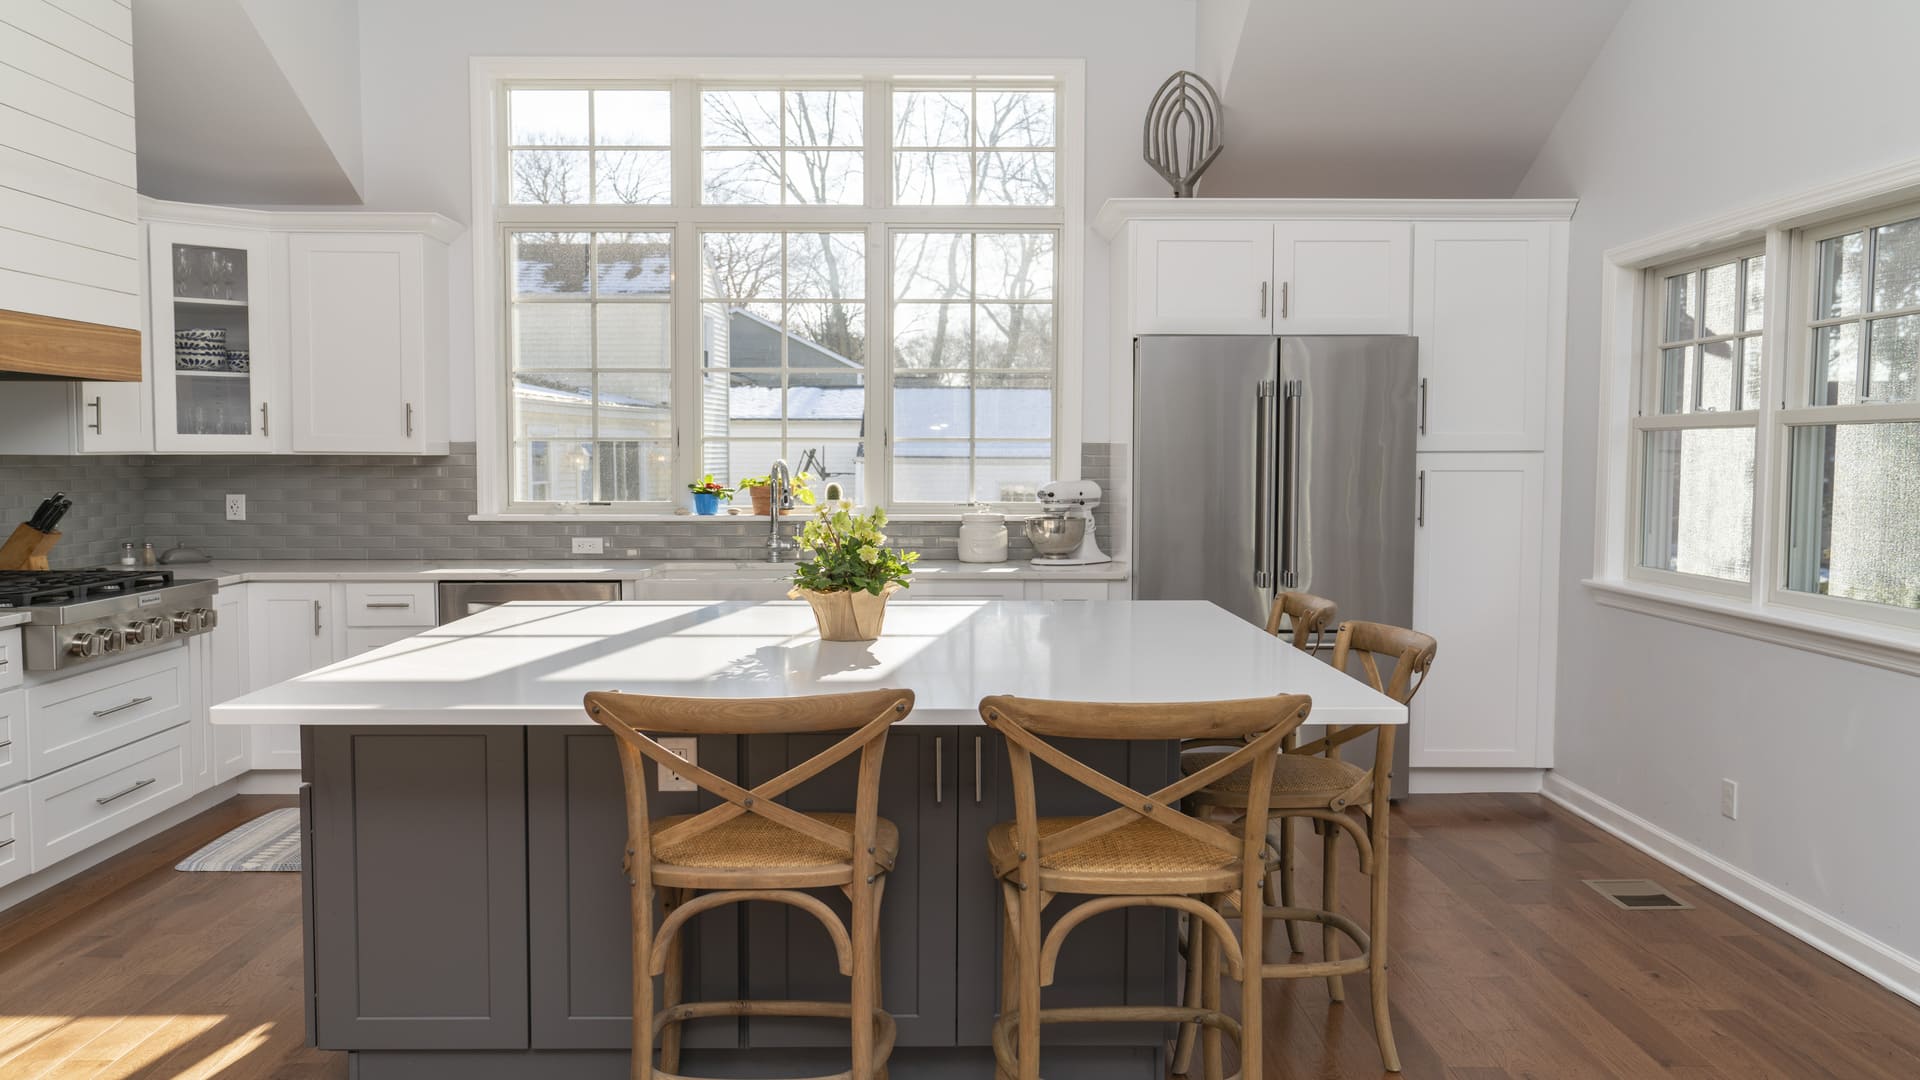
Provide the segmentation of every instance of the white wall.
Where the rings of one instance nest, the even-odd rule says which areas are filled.
[[[347,0],[242,0],[243,7],[343,172],[356,189],[361,184],[363,159],[359,62],[358,3]]]
[[[471,56],[577,55],[1006,57],[1081,58],[1087,62],[1086,214],[1090,217],[1110,196],[1156,194],[1163,187],[1139,155],[1139,122],[1153,90],[1170,72],[1193,64],[1195,15],[1192,0],[983,0],[957,5],[891,0],[842,0],[824,7],[730,0],[680,4],[613,4],[598,0],[413,0],[360,5],[365,202],[373,208],[435,210],[464,222],[471,216],[467,62]],[[1107,246],[1088,230],[1082,347],[1087,358],[1085,440],[1107,440]],[[471,240],[462,238],[451,251],[453,342],[451,436],[456,442],[473,439]]]
[[[1920,155],[1920,124],[1915,123],[1911,43],[1920,37],[1920,5],[1902,0],[1833,0],[1816,8],[1789,0],[1637,0],[1623,16],[1517,194],[1580,197],[1572,232],[1556,773],[1899,952],[1920,957],[1920,858],[1914,855],[1913,769],[1920,760],[1920,679],[1597,605],[1579,581],[1592,569],[1599,348],[1600,259],[1606,248]],[[1740,782],[1740,820],[1718,814],[1722,777]],[[1883,955],[1883,974],[1911,980],[1920,968]],[[1846,28],[1841,60],[1826,28]]]

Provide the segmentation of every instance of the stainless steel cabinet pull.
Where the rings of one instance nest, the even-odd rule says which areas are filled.
[[[1424,515],[1426,499],[1426,475],[1425,470],[1420,470],[1417,475],[1418,489],[1418,495],[1416,521],[1417,526],[1424,527]]]
[[[263,402],[260,407],[262,432],[261,433],[263,437],[269,437],[269,417],[268,404]]]
[[[413,420],[414,408],[411,402],[405,404],[405,435],[410,438],[413,434]]]
[[[412,606],[411,601],[369,601],[364,606],[369,609],[406,609]]]
[[[1269,287],[1268,283],[1263,281],[1260,285],[1259,292],[1259,317],[1264,318],[1268,315],[1268,293]]]
[[[313,632],[315,636],[319,636],[322,631],[322,605],[320,601],[316,600],[312,602],[313,612]]]
[[[94,421],[88,426],[97,434],[103,434],[103,408],[101,396],[96,396],[88,403],[88,407],[94,410]]]
[[[974,742],[974,775],[975,799],[976,805],[980,804],[983,798],[982,761],[982,748],[985,736],[976,735]]]
[[[156,778],[145,778],[137,780],[128,787],[110,795],[96,798],[96,804],[105,805],[144,788],[156,782]]]
[[[943,737],[935,737],[934,741],[935,757],[935,775],[936,805],[943,803]]]
[[[92,715],[96,718],[108,716],[149,702],[153,700],[152,696],[140,696],[122,704],[106,709],[93,711]]]
[[[15,838],[10,837],[4,840],[0,840],[0,850],[10,846],[15,843]]]
[[[1420,398],[1418,431],[1422,435],[1426,435],[1428,431],[1428,379],[1423,377],[1419,384]]]
[[[1289,287],[1290,283],[1283,282],[1281,286],[1280,318],[1288,318],[1289,312]]]
[[[13,746],[13,740],[8,740],[0,741],[0,749],[4,749]]]

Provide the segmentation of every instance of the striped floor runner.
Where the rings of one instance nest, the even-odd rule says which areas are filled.
[[[298,808],[284,808],[272,811],[226,833],[176,865],[175,870],[224,872],[247,871],[286,871],[297,872],[301,869],[300,828]]]

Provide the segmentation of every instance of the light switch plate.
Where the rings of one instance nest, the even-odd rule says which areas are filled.
[[[658,740],[662,747],[691,764],[697,764],[697,741],[694,736],[662,738]],[[696,790],[696,785],[691,781],[671,771],[663,765],[659,767],[658,788],[660,792],[688,792]]]
[[[225,518],[229,521],[244,521],[246,517],[246,495],[231,493],[225,496]]]
[[[604,554],[604,538],[598,537],[572,537],[571,542],[571,553],[576,554]]]

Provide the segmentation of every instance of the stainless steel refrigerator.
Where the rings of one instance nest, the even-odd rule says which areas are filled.
[[[1139,599],[1203,599],[1263,626],[1277,591],[1305,591],[1336,601],[1340,617],[1412,626],[1418,373],[1416,338],[1400,336],[1241,337],[1237,336],[1146,336],[1136,339],[1132,523],[1133,595]],[[1403,731],[1395,746],[1394,795],[1405,793],[1408,739]],[[1361,763],[1370,751],[1371,740],[1361,740],[1368,749],[1346,755]]]

